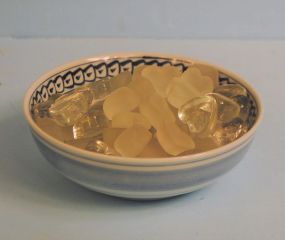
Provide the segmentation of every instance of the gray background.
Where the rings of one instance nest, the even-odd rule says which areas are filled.
[[[124,37],[147,38],[239,38],[243,39],[270,38],[280,39],[285,37],[285,0],[273,0],[269,1],[263,0],[213,0],[196,1],[189,0],[96,0],[69,1],[65,0],[60,1],[14,0],[1,0],[0,5],[0,36],[17,37]]]

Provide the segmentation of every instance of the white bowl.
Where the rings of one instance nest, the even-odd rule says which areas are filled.
[[[114,76],[125,70],[131,71],[138,66],[155,64],[160,66],[170,64],[185,70],[193,64],[202,62],[185,57],[143,53],[123,53],[89,58],[76,61],[57,68],[45,74],[32,84],[25,95],[24,104],[24,113],[36,143],[45,158],[62,174],[73,181],[90,189],[113,196],[136,199],[158,199],[188,193],[203,188],[228,171],[238,163],[246,153],[262,118],[263,108],[260,99],[254,89],[239,76],[220,67],[208,64],[218,70],[220,74],[220,84],[238,83],[245,87],[251,100],[251,107],[249,120],[250,130],[240,138],[231,143],[213,150],[201,153],[183,156],[167,158],[132,158],[113,156],[108,156],[91,152],[68,145],[52,137],[39,128],[35,123],[31,114],[31,107],[38,102],[45,101],[53,94],[67,92],[80,85],[108,76]]]

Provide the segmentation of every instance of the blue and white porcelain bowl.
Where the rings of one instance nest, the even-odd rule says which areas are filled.
[[[219,85],[237,83],[246,88],[251,101],[250,115],[248,121],[250,130],[240,138],[229,144],[206,152],[183,156],[167,158],[132,158],[113,156],[108,156],[91,152],[68,145],[54,138],[46,133],[37,126],[32,118],[31,109],[34,104],[45,101],[54,94],[68,92],[79,86],[98,79],[116,75],[123,71],[132,71],[140,65],[172,65],[184,71],[195,63],[202,63],[187,57],[173,56],[159,54],[139,53],[124,53],[88,58],[73,62],[57,68],[41,76],[27,91],[24,101],[24,113],[36,143],[43,155],[58,171],[71,180],[79,184],[95,191],[115,196],[134,199],[159,199],[187,193],[200,189],[208,185],[235,166],[243,157],[248,149],[262,118],[263,108],[259,97],[253,88],[239,76],[219,67],[208,64],[219,71]]]

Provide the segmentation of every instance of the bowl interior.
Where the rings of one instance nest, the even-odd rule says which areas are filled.
[[[92,60],[79,64],[72,65],[62,69],[62,70],[48,76],[39,83],[36,87],[30,98],[29,105],[30,113],[33,106],[38,103],[46,101],[53,95],[57,93],[62,94],[75,89],[80,86],[108,77],[113,77],[124,71],[133,72],[135,68],[144,65],[151,65],[162,66],[169,65],[174,66],[184,71],[193,65],[195,61],[173,58],[150,56],[143,56],[123,57],[114,57]],[[250,129],[256,121],[258,113],[258,109],[257,104],[252,94],[244,84],[219,69],[219,85],[237,84],[241,85],[247,89],[247,93],[250,100],[250,109],[248,121]]]

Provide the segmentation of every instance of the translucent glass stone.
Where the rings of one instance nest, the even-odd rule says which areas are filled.
[[[183,152],[194,149],[195,148],[195,144],[191,136],[182,131],[175,122],[165,121],[157,128],[157,130],[156,137],[161,146],[164,150],[167,153],[173,156],[177,156]]]
[[[201,135],[207,135],[213,132],[217,122],[217,102],[214,97],[210,96],[204,96],[196,98],[189,101],[179,108],[178,113],[178,117],[183,123],[187,124],[190,132]]]
[[[168,104],[164,98],[163,98],[159,95],[155,93],[156,94],[151,95],[148,99],[141,103],[139,107],[140,113],[145,116],[154,128],[157,128],[166,118],[166,120],[174,122],[175,121],[175,117]]]
[[[238,84],[227,84],[229,85],[224,85],[218,86],[214,89],[214,93],[217,93],[225,96],[231,98],[238,96],[247,96],[247,90],[245,88]]]
[[[157,139],[153,138],[144,149],[140,154],[139,157],[148,158],[154,158],[169,157],[170,155],[166,153],[160,145]]]
[[[153,86],[157,94],[158,94],[162,97],[166,97],[166,91],[169,84],[173,79],[173,78],[178,77],[182,74],[180,70],[176,67],[172,66],[164,66],[160,67],[156,66],[146,66],[142,71],[142,76],[149,80]]]
[[[228,97],[224,96],[220,94],[215,93],[208,94],[208,95],[213,97],[216,99],[218,107],[218,120],[222,122],[229,122],[238,117],[240,113],[240,106],[232,99]]]
[[[64,127],[60,126],[52,119],[45,117],[42,118],[40,117],[36,118],[35,117],[35,121],[38,126],[45,132],[51,136],[59,140],[64,141],[73,140],[73,138],[72,127]]]
[[[113,117],[112,122],[112,127],[115,128],[128,128],[133,126],[137,124],[141,125],[147,129],[151,129],[151,125],[147,118],[143,115],[139,113],[133,112],[121,112]]]
[[[88,91],[83,91],[85,92],[75,92],[71,94],[62,95],[62,96],[55,100],[55,101],[51,106],[49,109],[49,116],[55,120],[59,125],[64,126],[71,126],[80,118],[87,112],[90,106],[92,98],[92,94]]]
[[[240,107],[239,119],[240,118],[244,120],[245,120],[248,118],[250,106],[250,100],[248,96],[247,95],[247,90],[243,87],[241,85],[235,84],[231,84],[229,85],[225,85],[216,87],[214,90],[214,92],[225,96],[230,98],[237,103]]]
[[[108,96],[106,98],[103,104],[103,108],[104,112],[107,117],[107,118],[111,120],[115,115],[121,112],[125,112],[134,110],[139,104],[140,100],[137,94],[131,89],[127,87],[121,87],[114,91]]]
[[[109,121],[104,114],[103,111],[99,111],[95,109],[95,110],[91,111],[87,113],[77,120],[73,126],[73,134],[75,139],[85,138],[94,137],[99,135],[103,133],[103,128],[108,127],[109,123]]]
[[[132,76],[130,72],[126,71],[125,71],[110,79],[111,86],[112,90],[115,90],[121,87],[126,86],[130,83]]]
[[[221,125],[221,126],[217,128],[213,135],[213,139],[219,146],[227,144],[235,140],[240,137],[248,131],[248,126],[243,120],[239,118],[235,118],[234,120],[228,123],[225,123]]]
[[[250,101],[249,97],[241,95],[237,95],[239,96],[236,96],[232,98],[240,107],[240,112],[238,117],[245,121],[248,119],[250,108]]]
[[[151,95],[155,93],[154,87],[153,86],[149,80],[141,75],[141,71],[145,68],[145,66],[141,66],[135,69],[132,77],[132,81],[129,83],[128,87],[135,91],[136,93],[140,98],[142,102],[148,99]]]
[[[92,112],[96,111],[103,112],[103,105],[104,101],[102,100],[97,100],[93,102],[90,107],[88,112]]]
[[[144,149],[150,141],[152,136],[150,132],[142,126],[140,125],[134,125],[133,127],[125,129],[117,138],[114,143],[114,147],[117,152],[122,156],[129,157],[135,157],[139,155]]]
[[[107,155],[117,155],[115,151],[115,150],[110,147],[104,142],[100,140],[94,139],[96,140],[89,141],[85,148],[86,150],[90,151]]]
[[[207,76],[203,76],[198,68],[190,67],[183,73],[181,77],[175,79],[168,85],[167,92],[167,99],[170,104],[175,107],[178,108],[193,98],[203,96],[204,94],[212,92],[214,88],[214,84],[211,78]]]
[[[102,78],[104,79],[99,79],[94,82],[93,82],[89,84],[85,87],[93,93],[94,100],[99,100],[103,99],[111,93],[113,89],[111,81],[109,78]]]
[[[49,97],[47,101],[39,103],[33,106],[32,113],[34,117],[48,117],[49,113],[49,109],[51,105],[55,102],[56,99],[60,97],[60,95],[59,94],[55,94],[50,97]]]
[[[195,63],[193,67],[198,68],[200,71],[202,75],[207,76],[211,78],[215,87],[219,85],[219,72],[214,68],[208,65],[205,65],[201,63]]]

